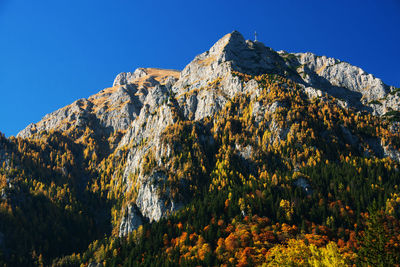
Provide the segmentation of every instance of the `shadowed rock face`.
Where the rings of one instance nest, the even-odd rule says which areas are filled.
[[[252,75],[270,73],[282,75],[300,84],[300,89],[311,98],[323,97],[327,94],[340,98],[338,104],[382,115],[390,109],[399,110],[399,97],[395,94],[388,94],[396,88],[387,86],[379,79],[350,64],[331,58],[317,56],[311,53],[295,53],[277,52],[259,42],[246,41],[240,33],[234,31],[220,39],[207,51],[197,56],[181,71],[150,68],[140,68],[132,72],[121,73],[115,79],[112,87],[103,90],[87,99],[81,99],[44,117],[39,123],[31,124],[16,136],[24,138],[35,137],[42,131],[56,130],[65,132],[88,127],[100,135],[106,136],[119,130],[124,133],[116,149],[117,154],[123,148],[128,148],[122,172],[123,189],[127,192],[133,188],[137,188],[137,197],[125,206],[119,230],[121,235],[126,235],[140,225],[144,219],[151,221],[157,220],[180,208],[184,203],[174,201],[168,190],[160,193],[160,186],[167,179],[162,158],[168,158],[172,148],[162,140],[162,134],[168,126],[174,124],[178,115],[184,120],[201,120],[207,117],[212,117],[225,106],[228,101],[239,93],[247,92],[253,100],[261,93],[257,82],[253,79],[243,84],[232,72],[236,71]],[[262,119],[265,113],[272,113],[284,104],[276,102],[267,107],[255,102],[251,110],[256,123]],[[286,138],[288,129],[279,128],[273,120],[270,124],[271,142]],[[143,168],[143,161],[150,151],[153,156],[157,167],[163,167],[156,171],[146,172]],[[398,160],[400,152],[380,147],[382,153]],[[238,148],[244,161],[251,151],[251,147]],[[358,140],[343,128],[343,135],[356,145]],[[199,137],[212,143],[213,137],[205,135]],[[371,103],[372,101],[379,101],[380,105]],[[130,178],[134,173],[135,179]]]

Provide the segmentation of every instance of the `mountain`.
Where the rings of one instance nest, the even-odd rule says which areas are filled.
[[[328,253],[342,264],[350,264],[374,254],[367,241],[368,234],[374,230],[369,218],[390,221],[392,227],[380,235],[388,239],[386,260],[399,261],[400,255],[392,251],[400,244],[398,232],[400,208],[399,175],[400,148],[399,129],[399,89],[385,84],[379,79],[357,67],[333,58],[306,53],[277,52],[260,42],[245,40],[241,34],[235,31],[220,39],[207,51],[197,56],[182,71],[146,68],[119,74],[112,85],[87,99],[81,99],[44,117],[40,122],[30,124],[14,138],[0,138],[0,168],[2,191],[0,237],[4,263],[12,265],[51,264],[57,265],[102,264],[181,264],[194,265],[279,263],[278,259],[288,262],[299,257],[284,258],[285,252],[298,251],[307,259],[322,263]]]

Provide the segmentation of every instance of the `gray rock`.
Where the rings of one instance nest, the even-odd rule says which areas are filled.
[[[236,143],[235,145],[236,151],[237,149],[239,153],[238,153],[243,159],[247,160],[251,159],[251,157],[253,149],[251,145],[246,145],[248,146],[243,147],[240,145]]]
[[[7,194],[5,188],[3,188],[1,192],[1,198],[2,200],[6,200],[7,198]]]
[[[154,181],[147,181],[142,184],[139,190],[136,202],[144,217],[149,218],[150,222],[157,221],[166,214],[167,207],[165,205],[161,195],[160,195],[158,186],[154,184]],[[160,177],[152,177],[155,179],[159,179]]]
[[[383,146],[384,156],[385,157],[389,157],[394,160],[398,162],[400,162],[400,151],[394,149],[393,147],[389,146]]]
[[[132,83],[136,80],[141,78],[147,75],[146,69],[144,68],[137,68],[133,73],[131,72],[125,72],[118,74],[113,83],[113,86],[121,85],[125,85],[131,83]]]
[[[319,92],[309,88],[320,88],[320,90],[342,100],[342,103],[346,103],[354,108],[366,110],[382,116],[389,106],[398,111],[399,106],[394,104],[392,98],[387,94],[395,88],[384,84],[381,80],[366,72],[360,68],[341,61],[336,59],[323,56],[317,56],[311,53],[296,53],[292,54],[297,58],[290,64],[295,67],[299,75],[303,80],[306,86],[306,92],[311,98],[319,95]],[[370,104],[377,101],[382,102],[383,106]]]
[[[250,93],[251,97],[251,100],[253,100],[261,95],[262,88],[259,88],[258,82],[253,79],[252,79],[246,83],[243,89],[243,92],[246,93]]]
[[[306,87],[304,88],[305,92],[310,99],[322,97],[322,91],[318,89],[311,87]]]
[[[249,74],[257,74],[275,71],[276,64],[284,64],[280,56],[271,49],[258,42],[246,41],[241,34],[236,31],[226,35],[210,48],[210,50],[199,55],[190,63],[187,65],[181,73],[180,79],[176,82],[172,89],[176,93],[180,103],[184,105],[185,111],[184,113],[188,119],[191,113],[196,121],[208,116],[212,116],[222,108],[228,100],[237,94],[245,92],[250,93],[255,96],[260,93],[257,83],[254,80],[249,82],[243,87],[238,78],[232,75],[232,71],[237,71]],[[194,100],[193,96],[188,97],[184,95],[195,91],[199,91],[194,95],[198,100]]]
[[[142,216],[140,212],[134,204],[129,204],[126,208],[125,213],[122,218],[119,229],[119,237],[126,236],[131,232],[135,230],[141,225],[143,224],[143,221],[141,217]]]

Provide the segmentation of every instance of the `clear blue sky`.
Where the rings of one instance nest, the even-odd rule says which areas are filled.
[[[340,59],[358,66],[380,78],[387,84],[400,87],[400,0],[272,1],[265,0],[253,1],[222,1],[216,0],[186,1],[83,0],[0,0],[0,131],[8,136],[16,134],[29,123],[39,121],[43,116],[80,98],[85,98],[111,85],[114,78],[119,72],[132,71],[138,67],[153,67],[181,69],[198,54],[206,50],[223,35],[237,29],[248,39],[252,39],[255,29],[259,34],[259,40],[276,50],[285,50],[291,52],[311,52]]]

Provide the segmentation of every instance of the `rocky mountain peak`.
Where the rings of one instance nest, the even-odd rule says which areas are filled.
[[[199,75],[209,75],[210,70],[213,73],[212,78],[216,76],[225,76],[227,72],[232,71],[232,70],[248,74],[259,74],[272,71],[275,67],[277,63],[281,63],[282,60],[277,53],[260,42],[255,42],[245,39],[239,32],[235,31],[226,35],[219,40],[207,51],[197,56],[182,72],[181,79],[191,81],[200,78]],[[199,71],[198,75],[195,74]]]
[[[268,74],[271,79],[288,81],[282,87],[289,87],[289,81],[297,84],[297,89],[303,91],[310,98],[323,98],[329,95],[339,99],[337,103],[374,112],[380,115],[391,108],[397,110],[399,99],[393,88],[387,86],[381,81],[359,68],[332,58],[320,57],[310,53],[295,53],[277,52],[260,42],[246,40],[239,32],[235,31],[221,38],[207,51],[195,57],[182,71],[153,68],[139,68],[132,72],[121,72],[115,79],[113,85],[86,99],[79,100],[66,107],[47,115],[43,120],[26,128],[17,136],[25,138],[44,131],[54,130],[66,133],[79,129],[82,133],[86,126],[105,138],[118,131],[122,135],[113,147],[118,155],[126,154],[123,167],[111,176],[115,184],[121,185],[123,192],[135,191],[135,197],[126,204],[124,216],[119,229],[121,235],[125,235],[140,225],[143,219],[151,221],[158,220],[183,206],[184,200],[175,197],[168,187],[162,185],[167,184],[174,165],[165,164],[165,160],[173,158],[174,146],[163,137],[167,129],[178,121],[199,122],[206,118],[214,118],[236,95],[245,94],[251,99],[251,114],[256,124],[273,115],[278,110],[287,108],[284,103],[277,101],[267,104],[257,100],[262,94],[263,88],[259,83],[262,78],[250,75]],[[289,127],[281,127],[278,122],[273,120],[264,122],[269,127],[271,144],[287,139]],[[199,137],[206,146],[214,142],[212,135],[205,134]],[[251,147],[236,147],[244,158],[249,158]],[[399,160],[400,154],[389,149],[382,148],[383,153]],[[189,182],[183,178],[179,190],[183,192],[189,188]],[[345,132],[352,144],[356,142],[350,133]],[[238,73],[245,74],[246,79],[240,79]],[[153,167],[149,169],[149,159]],[[374,142],[379,146],[379,140]]]
[[[210,55],[220,55],[229,50],[233,51],[237,50],[238,51],[245,48],[246,46],[246,41],[243,36],[242,34],[237,31],[233,31],[232,33],[227,34],[220,39],[211,47],[209,51]]]
[[[398,103],[400,99],[395,88],[386,85],[379,79],[357,67],[333,58],[307,53],[297,53],[277,52],[260,42],[247,40],[238,31],[233,31],[220,39],[207,51],[195,57],[182,71],[153,68],[139,68],[132,72],[125,72],[118,74],[114,81],[113,86],[105,89],[87,99],[80,100],[45,117],[41,122],[30,125],[17,135],[21,137],[28,137],[34,133],[44,130],[65,130],[70,128],[63,122],[68,121],[72,125],[85,126],[86,122],[93,121],[90,117],[96,117],[96,123],[108,129],[104,132],[127,129],[140,113],[147,95],[160,86],[164,87],[163,91],[169,92],[170,88],[176,95],[178,101],[182,106],[184,117],[191,119],[200,119],[215,114],[226,102],[231,97],[238,93],[246,91],[250,88],[257,88],[257,82],[253,80],[246,85],[242,83],[231,73],[235,71],[246,74],[254,75],[266,73],[275,74],[289,78],[304,87],[305,92],[311,97],[321,97],[324,93],[336,97],[341,105],[371,112],[377,115],[383,115],[392,110],[398,110]],[[217,86],[219,91],[211,90],[213,86]],[[166,96],[161,96],[155,103],[159,102]]]
[[[235,31],[222,37],[209,51],[210,56],[216,56],[219,62],[231,62],[233,70],[248,74],[259,74],[271,71],[280,60],[279,56],[270,48],[265,46],[262,42],[246,40],[239,32]]]

